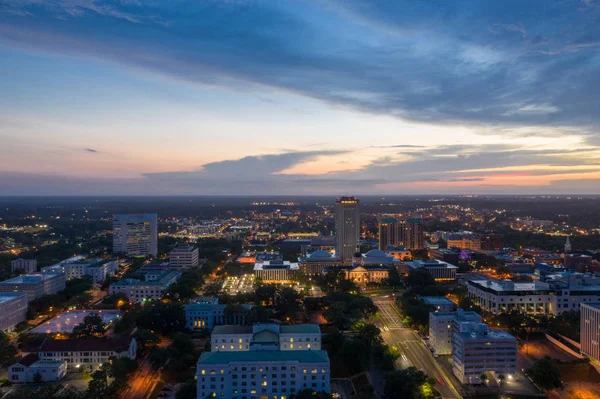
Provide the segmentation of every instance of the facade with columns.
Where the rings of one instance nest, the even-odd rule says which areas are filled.
[[[196,298],[188,304],[184,306],[186,319],[186,327],[191,330],[196,330],[207,329],[212,330],[214,326],[228,324],[243,325],[248,322],[246,312],[250,311],[251,305],[241,305],[245,312],[241,314],[239,313],[234,313],[231,315],[227,315],[225,310],[227,305],[219,303],[217,298]]]

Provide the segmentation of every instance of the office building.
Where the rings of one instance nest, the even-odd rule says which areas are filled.
[[[31,273],[37,271],[37,259],[25,259],[19,258],[11,261],[11,270],[14,274],[16,272],[23,273]]]
[[[298,263],[294,263],[287,261],[265,261],[263,262],[257,262],[254,266],[254,274],[257,279],[261,279],[263,283],[284,284],[288,284],[297,281],[299,273],[299,267]]]
[[[591,358],[598,362],[600,361],[600,302],[596,303],[588,303],[581,304],[580,321],[580,334],[581,354]]]
[[[306,275],[313,276],[321,274],[325,268],[341,266],[341,262],[339,258],[333,255],[330,251],[322,250],[316,250],[316,251],[298,258],[298,263],[301,273]]]
[[[600,278],[591,274],[572,273],[568,272],[545,276],[545,281],[523,282],[515,282],[508,280],[500,281],[475,278],[466,281],[469,294],[475,304],[479,305],[482,309],[494,314],[509,313],[514,310],[530,314],[548,314],[557,315],[566,311],[578,311],[581,304],[600,302]]]
[[[472,237],[480,242],[480,249],[487,251],[502,250],[504,247],[504,238],[503,234],[499,234],[487,232],[485,233],[477,233]]]
[[[28,295],[24,292],[2,292],[0,295],[0,330],[5,331],[13,331],[16,325],[26,320],[26,318],[28,307]]]
[[[481,240],[477,239],[470,235],[465,236],[459,235],[453,235],[448,237],[447,244],[447,248],[452,248],[465,249],[477,251],[481,249]]]
[[[151,301],[160,300],[167,290],[169,286],[176,282],[181,275],[181,272],[172,271],[165,273],[159,278],[154,281],[142,281],[135,279],[124,279],[116,282],[110,285],[109,290],[110,295],[121,293],[127,296],[130,302],[135,303],[143,303]]]
[[[135,339],[130,337],[122,339],[102,338],[89,338],[55,340],[47,338],[43,342],[38,348],[24,348],[22,353],[27,354],[33,353],[38,356],[40,360],[49,361],[66,361],[68,371],[95,371],[101,364],[106,363],[112,358],[126,358],[135,359],[137,347]]]
[[[226,304],[219,304],[218,298],[197,298],[192,300],[184,306],[186,319],[186,327],[191,330],[196,330],[207,329],[211,330],[217,325],[229,324],[236,325],[246,325],[250,318],[251,306],[246,304],[241,305],[241,312],[230,315],[225,315]]]
[[[359,243],[361,231],[360,216],[359,200],[353,197],[341,197],[337,199],[335,217],[336,241],[336,254],[344,264],[351,264],[353,255],[357,250]]]
[[[220,399],[267,398],[287,399],[292,395],[305,389],[330,392],[330,362],[326,351],[320,350],[265,350],[261,351],[227,352],[229,351],[203,352],[197,364],[197,398],[203,398],[212,397]]]
[[[115,259],[100,259],[102,258],[89,259],[78,257],[65,260],[55,265],[40,268],[42,272],[47,272],[64,273],[68,282],[70,279],[80,279],[86,276],[90,276],[94,284],[100,283],[104,281],[106,277],[114,275],[118,269],[118,261]]]
[[[418,298],[426,304],[431,306],[434,308],[434,312],[451,312],[455,311],[457,307],[456,304],[449,299],[445,297],[441,296],[423,296]]]
[[[466,322],[472,322],[481,323],[482,317],[474,311],[465,311],[461,308],[456,311],[437,311],[429,313],[429,343],[435,355],[450,355],[452,352],[452,344],[453,334],[460,331],[460,324]]]
[[[284,351],[288,350],[292,351],[305,350],[321,350],[321,334],[319,326],[315,324],[283,325],[276,323],[258,323],[251,326],[223,325],[213,327],[211,338],[211,351],[254,351],[277,350]]]
[[[45,295],[53,295],[65,289],[66,285],[66,281],[64,273],[38,272],[40,273],[31,273],[12,278],[11,279],[0,282],[0,292],[23,292],[27,294],[28,298],[28,302],[30,302]]]
[[[405,262],[408,266],[409,270],[423,269],[429,272],[433,276],[436,281],[441,282],[448,281],[452,281],[456,280],[456,274],[458,267],[450,264],[446,262],[435,259],[430,260],[417,260]]]
[[[423,225],[421,218],[410,218],[399,222],[398,232],[399,236],[399,245],[403,245],[406,249],[411,250],[419,250],[425,248],[424,244]]]
[[[123,253],[129,256],[157,256],[157,214],[122,214],[120,215],[113,215],[113,253]]]
[[[482,323],[470,322],[460,323],[459,330],[453,334],[452,343],[452,361],[453,373],[462,384],[481,384],[480,375],[490,373],[496,376],[502,375],[509,380],[517,370],[517,342],[515,337],[503,331],[497,330],[490,330],[488,326]]]
[[[378,248],[381,250],[385,250],[388,246],[398,246],[400,242],[399,231],[399,225],[397,220],[393,218],[388,218],[386,217],[381,219],[379,223],[379,244]]]
[[[67,363],[63,360],[40,360],[36,354],[31,353],[21,358],[14,364],[9,367],[8,372],[8,378],[9,382],[18,384],[19,383],[48,382],[57,381],[63,378],[67,372]],[[37,377],[40,379],[36,381]]]
[[[173,269],[186,269],[198,267],[199,261],[199,249],[191,245],[179,245],[174,249],[170,252],[169,259],[170,267]]]

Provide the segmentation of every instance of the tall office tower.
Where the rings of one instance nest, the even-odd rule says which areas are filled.
[[[157,256],[157,214],[122,214],[120,215],[113,215],[113,253],[124,253],[129,256],[143,256],[148,255]]]
[[[399,239],[399,227],[397,219],[384,217],[381,220],[379,224],[379,250],[385,251],[388,246],[392,246],[396,247],[400,244]]]
[[[416,250],[423,249],[424,247],[423,228],[422,219],[418,218],[410,218],[405,221],[401,221],[398,228],[400,245],[401,244],[407,249],[412,250]]]
[[[348,264],[352,262],[353,255],[356,251],[359,242],[361,229],[360,220],[359,200],[353,197],[341,197],[337,199],[335,222],[336,232],[336,254],[344,264]]]

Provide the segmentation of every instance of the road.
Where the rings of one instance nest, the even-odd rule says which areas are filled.
[[[411,329],[404,326],[398,309],[393,301],[390,301],[388,297],[383,296],[371,297],[379,309],[381,317],[374,319],[374,323],[381,329],[383,338],[386,344],[395,346],[399,349],[400,357],[397,361],[396,366],[399,369],[413,366],[425,372],[429,377],[433,378],[437,381],[436,388],[444,399],[458,399],[462,398],[454,386],[452,381],[437,363],[430,351],[416,333]]]
[[[121,399],[147,399],[153,391],[160,378],[160,372],[153,369],[147,360],[145,359],[138,371],[129,381],[129,387],[121,394]]]

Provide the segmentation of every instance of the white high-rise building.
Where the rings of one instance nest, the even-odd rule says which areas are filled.
[[[144,256],[148,255],[157,256],[157,214],[122,214],[120,215],[113,215],[113,253],[124,253],[129,256]]]
[[[515,337],[503,331],[490,329],[485,323],[465,322],[459,324],[459,331],[453,334],[452,345],[452,356],[453,374],[464,384],[481,384],[480,376],[484,373],[492,373],[496,376],[503,375],[506,379],[511,379],[517,369],[517,342]]]
[[[429,342],[435,355],[448,355],[452,353],[452,341],[454,333],[459,332],[461,323],[468,322],[474,322],[479,323],[483,320],[480,315],[472,311],[466,311],[459,309],[455,312],[451,311],[447,312],[443,311],[429,313]]]
[[[170,252],[169,259],[170,267],[173,269],[185,269],[190,268],[197,267],[199,262],[199,249],[191,245],[179,245]]]
[[[37,259],[26,259],[18,258],[18,259],[11,261],[11,270],[13,273],[19,271],[23,273],[31,273],[37,271]]]
[[[584,355],[594,359],[600,362],[600,303],[582,303],[580,309],[580,335],[581,353]]]
[[[361,230],[359,200],[353,197],[341,197],[337,199],[335,219],[336,239],[336,254],[344,264],[350,264],[359,244]]]

